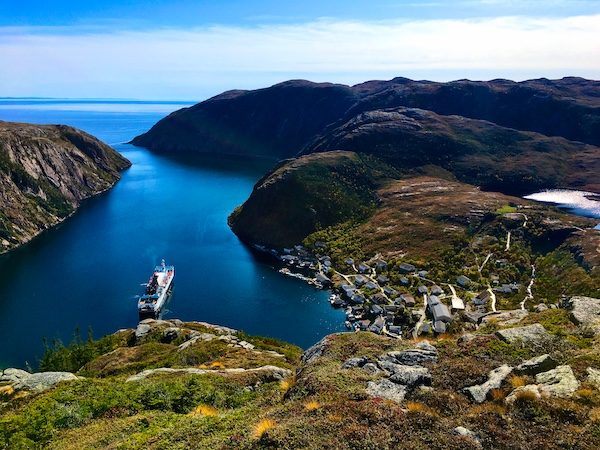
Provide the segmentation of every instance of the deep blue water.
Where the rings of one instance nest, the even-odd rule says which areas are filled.
[[[174,294],[164,317],[213,322],[258,334],[276,337],[307,347],[324,335],[343,328],[343,314],[329,307],[326,292],[318,291],[300,281],[280,275],[269,263],[257,259],[228,228],[226,218],[233,209],[247,198],[254,184],[273,163],[264,161],[236,162],[202,158],[170,159],[123,143],[145,130],[169,112],[187,105],[166,103],[19,101],[0,101],[0,120],[40,123],[63,123],[78,127],[109,143],[133,163],[113,189],[86,202],[73,217],[24,246],[0,258],[0,367],[23,366],[27,360],[34,368],[43,348],[43,338],[60,338],[67,343],[77,326],[85,333],[90,326],[97,337],[137,323],[136,296],[156,263],[163,258],[177,267]]]

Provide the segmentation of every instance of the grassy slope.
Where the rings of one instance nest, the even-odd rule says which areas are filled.
[[[512,406],[505,406],[503,399],[514,387],[532,381],[526,377],[512,378],[494,393],[493,399],[481,405],[472,404],[461,392],[461,388],[485,381],[488,370],[505,363],[513,365],[524,359],[549,351],[558,361],[572,366],[578,378],[584,379],[586,367],[600,368],[600,352],[596,341],[582,338],[564,310],[553,310],[528,316],[527,323],[543,323],[555,336],[541,346],[532,347],[506,344],[489,335],[481,335],[466,343],[459,344],[453,334],[434,342],[439,351],[439,363],[427,363],[433,377],[432,390],[416,390],[401,404],[370,398],[365,393],[365,382],[379,378],[360,369],[343,369],[340,364],[349,357],[362,356],[374,357],[387,351],[408,348],[415,343],[396,341],[369,333],[347,333],[329,336],[324,343],[322,356],[304,363],[298,362],[298,349],[270,340],[252,339],[259,349],[262,345],[291,353],[284,363],[300,369],[296,376],[283,382],[261,381],[252,376],[166,375],[152,377],[141,383],[127,383],[123,374],[100,374],[62,385],[42,394],[14,398],[4,405],[0,417],[0,445],[10,448],[157,448],[294,448],[323,449],[392,448],[475,449],[473,442],[454,434],[453,427],[464,426],[476,432],[485,448],[556,449],[591,449],[600,446],[600,391],[584,383],[572,399],[520,400]],[[122,335],[112,343],[119,348],[127,347],[126,336]],[[228,350],[223,348],[221,355],[211,357],[213,365],[222,360]],[[147,345],[159,339],[160,333],[145,340]],[[146,365],[152,367],[157,363],[147,354]],[[236,365],[243,366],[247,363],[240,357]]]

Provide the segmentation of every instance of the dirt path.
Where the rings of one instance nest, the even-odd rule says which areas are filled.
[[[510,250],[511,238],[511,233],[512,232],[508,231],[507,236],[507,241],[506,243],[505,252],[508,252]]]
[[[427,295],[423,293],[423,307],[421,311],[421,316],[419,320],[415,326],[413,330],[413,337],[415,340],[418,336],[418,332],[420,328],[425,320],[426,316],[427,300]]]
[[[521,309],[525,311],[525,305],[527,301],[533,300],[533,296],[532,289],[535,279],[535,277],[536,269],[534,265],[531,265],[532,268],[531,279],[527,288],[527,294],[523,301],[520,304]]]
[[[496,305],[496,300],[497,302],[496,296],[491,287],[492,286],[488,286],[488,289],[487,289],[490,294],[490,298],[492,299],[491,308],[493,313],[497,312]]]
[[[481,273],[484,267],[487,263],[493,254],[494,253],[489,253],[481,265],[478,269],[478,272]]]

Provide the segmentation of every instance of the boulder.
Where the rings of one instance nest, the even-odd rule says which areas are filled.
[[[537,385],[526,385],[524,386],[520,386],[515,389],[506,397],[505,402],[511,405],[517,401],[520,396],[525,395],[538,399],[542,396]]]
[[[550,371],[540,373],[536,375],[536,381],[541,394],[546,395],[560,397],[571,397],[579,387],[580,383],[576,378],[570,366],[566,365],[561,365]]]
[[[327,345],[328,335],[321,339],[321,340],[310,347],[302,354],[301,359],[302,364],[310,364],[321,356]]]
[[[528,311],[519,309],[517,310],[512,310],[504,311],[487,315],[481,318],[481,323],[486,324],[492,322],[496,323],[502,326],[508,326],[515,325],[528,315]]]
[[[57,384],[64,381],[71,381],[80,378],[69,372],[46,372],[32,373],[19,369],[10,368],[4,370],[0,376],[0,382],[9,383],[16,390],[21,390],[37,392],[42,392],[53,387]]]
[[[551,336],[541,324],[536,323],[531,325],[500,330],[496,332],[496,336],[508,343],[515,343],[520,342],[526,344],[534,344],[548,339]]]
[[[587,368],[588,378],[587,377],[587,382],[591,384],[600,390],[600,370],[592,368]]]
[[[242,368],[210,369],[188,368],[177,369],[162,367],[164,368],[148,369],[127,378],[126,382],[134,382],[143,380],[150,376],[164,374],[193,374],[198,375],[213,374],[218,375],[253,374],[259,374],[265,376],[268,381],[279,381],[291,376],[292,370],[270,365],[255,368],[246,369]]]
[[[409,349],[401,351],[391,351],[381,356],[380,359],[390,361],[399,364],[412,366],[416,365],[420,365],[424,363],[437,361],[437,350],[432,346],[433,350],[418,348]]]
[[[549,354],[545,354],[526,361],[518,365],[514,370],[515,374],[520,375],[535,375],[539,373],[547,371],[556,368],[558,364]]]
[[[137,327],[135,331],[135,337],[138,342],[148,335],[148,334],[151,330],[151,326],[150,323],[144,322],[140,322]]]
[[[363,371],[364,370],[371,375],[375,375],[380,373],[383,371],[374,363],[369,362],[362,366]]]
[[[371,381],[367,383],[366,391],[369,396],[386,399],[400,403],[404,400],[407,391],[405,386],[393,382],[384,378],[377,381]]]
[[[351,368],[361,367],[365,365],[368,361],[368,358],[363,356],[364,357],[356,357],[348,359],[342,364],[342,368],[348,369]]]
[[[593,330],[595,334],[600,334],[600,299],[589,297],[577,296],[571,298],[569,304],[571,311],[571,319],[578,325],[588,327]]]
[[[474,402],[480,403],[484,402],[491,390],[500,388],[502,384],[507,377],[512,372],[513,368],[507,365],[503,365],[491,371],[488,375],[488,379],[484,384],[472,386],[464,389],[465,393],[469,395]]]
[[[396,370],[389,378],[393,382],[404,385],[409,389],[424,385],[431,385],[432,378],[428,368],[418,366],[397,365]]]

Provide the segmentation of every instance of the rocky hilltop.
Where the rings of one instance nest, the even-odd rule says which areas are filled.
[[[389,81],[372,81],[353,86],[313,83],[301,80],[292,80],[264,89],[249,91],[230,91],[188,108],[177,111],[160,121],[149,131],[133,140],[134,144],[162,152],[202,152],[251,156],[266,156],[279,159],[293,156],[331,126],[337,126],[364,112],[382,109],[404,107],[424,109],[443,115],[457,115],[494,122],[501,126],[600,145],[599,82],[572,77],[558,80],[539,79],[520,82],[501,80],[478,82],[465,80],[443,83],[396,78]]]
[[[0,254],[30,240],[44,230],[54,226],[72,213],[84,199],[104,191],[114,185],[120,177],[118,172],[130,166],[129,162],[110,147],[87,133],[68,126],[56,125],[35,125],[19,123],[0,122]]]
[[[91,448],[348,449],[376,448],[483,449],[597,449],[600,445],[600,298],[574,296],[537,312],[507,311],[491,314],[477,325],[457,316],[451,331],[442,338],[399,340],[367,332],[341,333],[327,336],[303,353],[299,348],[273,339],[256,337],[223,326],[176,320],[144,320],[134,329],[121,330],[97,341],[75,340],[68,348],[57,345],[48,350],[37,373],[12,368],[0,371],[0,445],[4,448],[44,448],[67,449]]]

